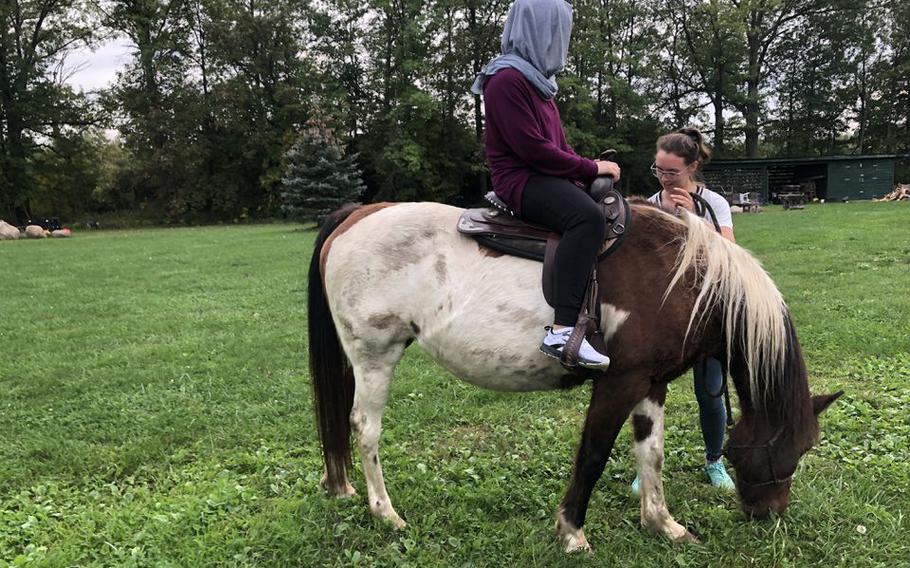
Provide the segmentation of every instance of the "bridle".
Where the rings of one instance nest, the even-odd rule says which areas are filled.
[[[780,485],[789,482],[792,478],[792,474],[782,478],[778,478],[774,464],[773,457],[771,450],[784,431],[782,426],[767,443],[762,445],[729,445],[723,449],[722,454],[729,457],[728,452],[732,449],[765,449],[767,454],[768,462],[771,474],[771,480],[758,483],[749,482],[737,475],[737,481],[747,486],[755,488]]]

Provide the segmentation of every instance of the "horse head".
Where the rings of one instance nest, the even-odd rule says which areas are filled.
[[[801,458],[814,444],[819,432],[818,416],[844,392],[840,391],[829,395],[819,395],[811,397],[811,416],[801,424],[789,421],[776,425],[766,413],[752,411],[746,412],[730,433],[724,453],[735,471],[736,485],[744,512],[752,518],[766,518],[770,512],[783,513],[789,505],[792,477]]]

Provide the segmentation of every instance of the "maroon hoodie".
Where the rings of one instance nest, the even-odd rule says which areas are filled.
[[[536,174],[559,177],[588,184],[597,176],[597,163],[574,153],[566,141],[558,110],[553,99],[544,100],[518,70],[509,68],[498,72],[487,80],[484,90],[485,126],[485,152],[491,171],[494,192],[514,211],[520,213],[523,190],[530,176]]]

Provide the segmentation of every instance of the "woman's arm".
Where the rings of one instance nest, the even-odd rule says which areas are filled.
[[[735,243],[736,241],[733,230],[732,214],[728,201],[721,196],[713,193],[711,195],[712,206],[721,229],[721,234],[727,239]]]
[[[717,219],[721,235],[732,242],[736,242],[733,230],[732,215],[729,205],[723,198],[715,200],[709,198],[708,203],[714,212]],[[662,207],[670,212],[677,207],[682,207],[695,215],[696,209],[694,200],[687,190],[680,188],[674,188],[668,191],[668,199],[662,200]],[[713,226],[713,222],[709,216],[705,215],[702,219]]]

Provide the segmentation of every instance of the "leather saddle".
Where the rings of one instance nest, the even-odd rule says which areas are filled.
[[[552,306],[553,273],[551,265],[561,236],[545,227],[525,222],[491,191],[485,197],[492,207],[467,209],[458,220],[458,231],[473,238],[482,245],[498,252],[544,263],[543,284],[545,298]],[[590,195],[602,208],[608,235],[598,256],[598,262],[613,253],[620,245],[628,229],[631,218],[631,210],[627,200],[613,187],[611,178],[598,178],[591,186]]]
[[[536,261],[543,262],[543,290],[546,301],[552,306],[555,277],[554,264],[556,249],[561,236],[544,227],[523,221],[504,203],[493,192],[489,192],[485,197],[493,207],[469,209],[460,216],[457,227],[459,232],[475,239],[480,245],[502,253]],[[589,194],[602,209],[608,234],[598,256],[598,262],[617,250],[629,228],[631,220],[631,209],[626,199],[614,188],[612,178],[599,177],[590,185]],[[562,365],[574,369],[578,365],[577,354],[582,339],[587,337],[594,347],[605,352],[599,323],[600,317],[600,306],[598,300],[598,285],[595,265],[588,283],[583,306],[576,327],[579,333],[573,333],[563,351]]]

